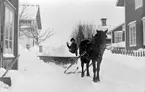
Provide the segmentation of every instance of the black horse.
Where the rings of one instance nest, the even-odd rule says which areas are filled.
[[[105,49],[106,47],[105,40],[107,36],[106,34],[108,30],[105,31],[97,30],[97,34],[95,34],[95,37],[94,35],[91,41],[89,40],[84,40],[80,42],[79,47],[79,53],[80,55],[84,54],[85,55],[81,56],[80,61],[81,59],[81,63],[82,71],[81,76],[84,77],[84,64],[86,63],[87,72],[87,76],[90,76],[89,70],[89,66],[90,60],[92,60],[93,70],[94,75],[93,77],[93,81],[96,82],[100,81],[99,74],[100,69],[100,65],[102,61],[102,57]],[[97,69],[96,66],[96,61],[97,63]],[[96,70],[97,72],[97,77],[96,74]]]

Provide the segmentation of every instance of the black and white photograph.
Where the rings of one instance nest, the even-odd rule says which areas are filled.
[[[0,0],[0,92],[145,92],[145,0]]]

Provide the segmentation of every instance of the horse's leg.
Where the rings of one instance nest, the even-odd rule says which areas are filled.
[[[100,81],[99,75],[100,69],[100,67],[102,59],[100,57],[100,59],[97,63],[97,81]]]
[[[87,75],[85,76],[90,76],[89,70],[89,66],[90,60],[88,60],[86,66],[87,71]]]
[[[96,73],[96,61],[94,60],[92,60],[93,68],[93,74],[94,72],[93,81],[96,82],[97,82]]]
[[[81,58],[81,66],[82,68],[81,77],[84,77],[84,63],[82,57]]]

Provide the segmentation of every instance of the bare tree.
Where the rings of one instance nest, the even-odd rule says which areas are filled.
[[[95,32],[95,26],[91,24],[84,24],[86,23],[83,24],[79,23],[74,30],[71,35],[71,37],[73,37],[75,39],[77,44],[80,44],[81,41],[85,39],[87,39],[91,40],[93,35]]]
[[[42,30],[35,30],[35,27],[34,29],[31,25],[31,27],[27,29],[25,27],[25,30],[23,30],[21,35],[24,35],[28,37],[29,38],[34,39],[36,43],[34,44],[38,45],[42,42],[43,42],[49,38],[54,35],[53,32],[53,30],[49,31],[51,30],[45,30],[42,34]]]
[[[27,13],[29,5],[25,4],[23,5],[22,5],[19,15],[19,36],[21,40],[23,37],[23,36],[27,36],[27,37],[32,39],[34,40],[36,45],[38,45],[42,42],[43,42],[49,38],[53,35],[54,35],[53,32],[53,30],[47,30],[43,31],[38,29],[36,22],[32,19],[32,16],[29,16],[28,11]],[[39,22],[41,21],[36,21]]]
[[[77,26],[72,33],[71,37],[73,37],[76,41],[77,45],[78,44],[82,41],[81,40],[85,39],[85,36],[83,30],[84,32],[83,25],[82,24],[78,24]]]
[[[92,24],[86,24],[85,27],[85,35],[86,39],[90,39],[91,40],[93,35],[95,34],[95,26]]]

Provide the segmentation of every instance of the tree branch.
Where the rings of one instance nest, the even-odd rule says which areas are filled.
[[[51,31],[50,32],[49,31],[45,37],[43,36],[42,36],[41,37],[40,39],[39,37],[39,43],[38,41],[39,44],[44,41],[48,39],[49,38],[54,35]],[[42,37],[43,37],[45,38],[42,38]]]

